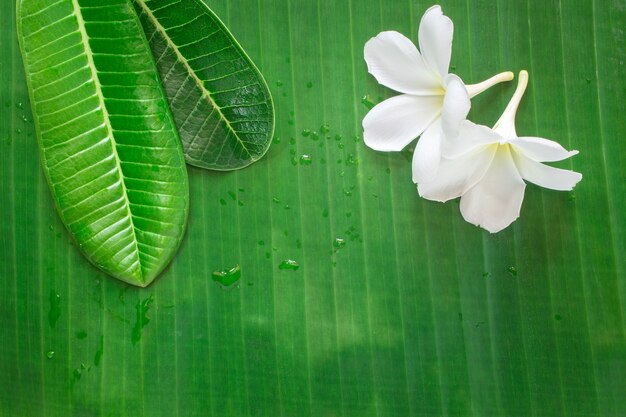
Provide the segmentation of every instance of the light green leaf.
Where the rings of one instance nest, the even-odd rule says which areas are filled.
[[[256,161],[264,155],[269,147],[274,129],[274,114],[271,96],[263,77],[248,56],[221,21],[205,4],[197,0],[133,0],[134,4],[151,45],[180,135],[187,162],[192,165],[215,170],[232,170],[244,167]]]
[[[150,50],[132,6],[125,0],[113,0],[106,3],[86,0],[62,0],[54,2],[39,0],[19,0],[17,9],[18,29],[43,167],[60,216],[86,257],[94,264],[114,277],[135,285],[146,286],[166,267],[176,252],[184,233],[188,208],[188,184],[182,151]]]

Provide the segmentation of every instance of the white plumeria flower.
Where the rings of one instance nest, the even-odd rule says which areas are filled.
[[[443,122],[452,130],[465,118],[470,105],[467,96],[472,97],[500,82],[513,80],[513,73],[507,72],[499,74],[479,84],[465,86],[459,77],[448,72],[451,55],[453,32],[453,23],[442,11],[440,6],[436,5],[427,10],[421,20],[418,35],[420,50],[405,36],[395,31],[383,32],[366,42],[364,53],[369,72],[383,85],[404,94],[387,99],[373,108],[363,119],[364,141],[367,146],[378,151],[400,151],[421,135],[413,155],[413,180],[418,183],[434,178],[439,165],[443,136],[441,127]]]
[[[457,131],[447,132],[446,146],[443,150],[440,168],[437,176],[434,180],[418,184],[418,190],[421,196],[427,199],[443,202],[461,196],[460,209],[465,220],[494,233],[504,229],[519,217],[525,189],[525,180],[550,189],[567,191],[572,189],[582,178],[581,174],[573,171],[555,168],[541,163],[560,161],[577,154],[579,151],[567,151],[558,143],[547,139],[532,137],[517,137],[515,126],[515,115],[528,83],[528,72],[521,71],[517,89],[503,114],[493,129],[464,120]]]

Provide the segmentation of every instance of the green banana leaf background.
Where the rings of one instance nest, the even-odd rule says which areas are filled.
[[[170,268],[147,289],[128,286],[101,273],[85,260],[58,218],[41,169],[15,28],[14,1],[1,1],[0,14],[0,416],[390,416],[626,416],[626,204],[625,5],[619,0],[444,0],[440,4],[456,25],[451,69],[469,83],[478,82],[500,71],[528,69],[531,83],[516,118],[519,134],[554,139],[581,154],[559,166],[581,171],[585,178],[570,194],[528,186],[520,220],[494,236],[463,221],[456,201],[442,204],[420,200],[411,179],[411,152],[381,154],[364,147],[360,124],[368,106],[396,93],[379,86],[366,70],[362,45],[381,30],[398,30],[416,41],[420,17],[431,3],[402,0],[207,0],[207,4],[221,17],[266,77],[276,103],[275,141],[265,158],[244,170],[222,174],[189,167],[191,206],[187,235]],[[513,82],[494,87],[474,100],[471,120],[493,126],[516,86]],[[228,288],[213,280],[213,273],[238,266],[242,277]]]

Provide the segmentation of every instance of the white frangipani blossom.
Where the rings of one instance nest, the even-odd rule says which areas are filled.
[[[381,84],[402,94],[386,100],[374,107],[363,119],[364,138],[365,144],[374,150],[385,151],[400,151],[421,134],[413,155],[413,181],[420,182],[431,180],[438,170],[443,142],[442,124],[452,131],[465,119],[470,106],[469,98],[482,92],[495,84],[513,79],[513,72],[504,72],[478,84],[465,86],[459,77],[449,73],[453,33],[453,22],[442,13],[441,6],[433,6],[427,10],[421,20],[418,33],[419,49],[405,36],[395,31],[383,32],[366,42],[364,54],[369,71]]]
[[[444,125],[446,141],[437,175],[433,180],[424,182],[418,184],[419,194],[426,199],[444,202],[461,196],[460,209],[465,220],[494,233],[504,229],[519,217],[525,189],[525,180],[550,189],[567,191],[572,189],[582,178],[581,174],[573,171],[555,168],[541,163],[563,160],[577,154],[579,151],[566,151],[558,142],[536,137],[517,137],[515,126],[515,115],[528,83],[528,73],[524,70],[520,74],[517,90],[500,119],[492,129],[465,120],[455,130],[447,130]]]

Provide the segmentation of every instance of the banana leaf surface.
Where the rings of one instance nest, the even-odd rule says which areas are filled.
[[[253,166],[234,172],[211,172],[189,166],[190,208],[187,234],[170,267],[148,288],[136,288],[108,277],[86,261],[59,220],[39,162],[36,139],[16,34],[14,1],[3,1],[0,6],[0,365],[0,416],[381,416],[626,416],[626,252],[625,45],[626,13],[622,2],[605,0],[441,1],[442,9],[455,23],[452,70],[469,83],[480,81],[500,71],[528,69],[531,83],[517,115],[518,133],[554,139],[581,154],[559,166],[582,172],[585,179],[570,193],[528,186],[520,220],[494,236],[463,221],[457,201],[443,204],[420,200],[411,179],[411,150],[386,155],[364,147],[360,122],[371,104],[396,94],[378,85],[368,73],[363,58],[363,44],[382,30],[398,30],[416,41],[420,17],[431,3],[400,0],[226,0],[207,2],[233,33],[267,80],[275,102],[276,134],[268,154]],[[506,82],[473,99],[472,120],[490,126],[497,120],[516,85]]]

